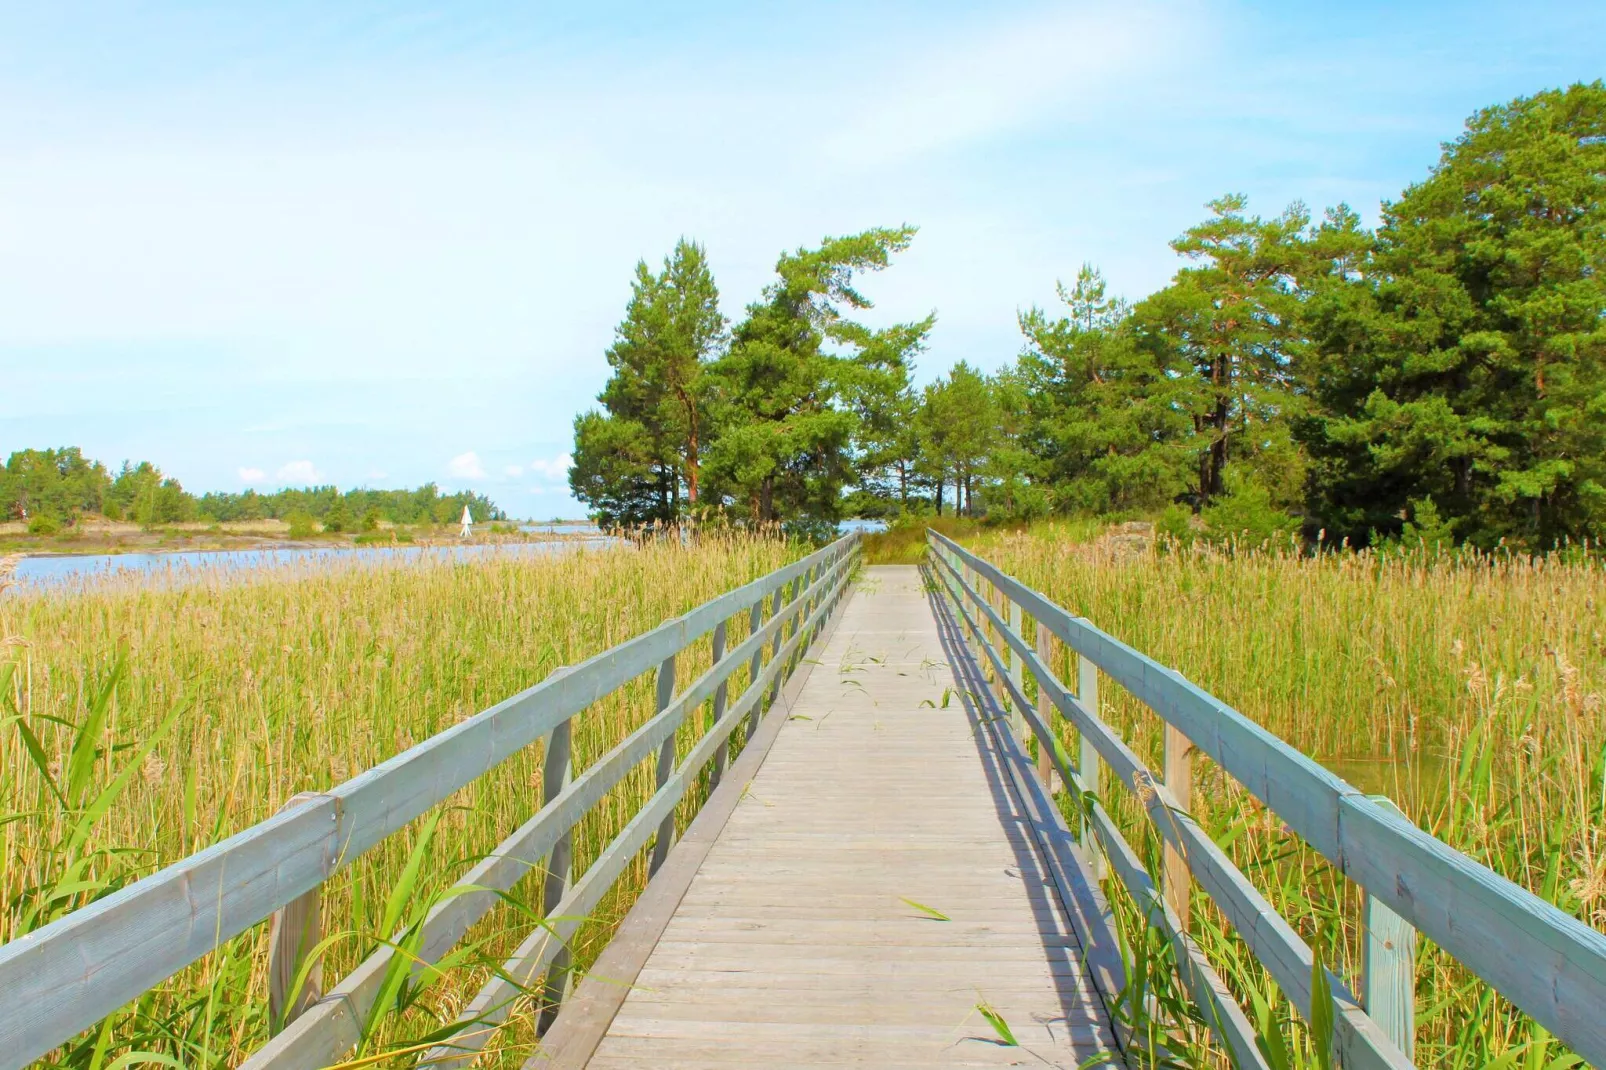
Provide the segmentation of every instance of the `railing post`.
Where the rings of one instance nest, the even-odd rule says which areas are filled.
[[[269,1033],[276,1035],[322,997],[322,964],[321,957],[306,969],[305,977],[298,990],[297,979],[309,957],[322,939],[320,884],[272,913],[269,943]],[[319,793],[303,792],[293,796],[281,810],[288,810],[308,800],[320,797]]]
[[[1192,811],[1193,744],[1179,729],[1167,722],[1165,726],[1163,759],[1164,781],[1177,807],[1184,812]],[[1188,931],[1191,911],[1190,903],[1191,873],[1187,860],[1168,838],[1163,847],[1163,886],[1166,899],[1179,918],[1182,931]]]
[[[995,701],[1001,708],[1005,708],[1002,684],[997,671],[991,659],[984,650],[979,650],[978,656],[985,678],[993,693]],[[999,639],[992,614],[982,613],[984,644],[997,650]],[[1001,596],[998,588],[989,581],[984,581],[988,584],[984,595],[988,606],[996,613],[1001,607]]]
[[[661,713],[674,699],[677,655],[672,654],[662,662],[657,675],[656,710]],[[672,809],[660,825],[649,866],[649,878],[656,873],[667,857],[675,836],[675,814]],[[671,733],[661,746],[656,774],[656,786],[659,790],[666,785],[673,773],[676,759],[676,733]]]
[[[718,786],[728,760],[729,736],[719,744],[713,759],[709,787],[711,791]],[[712,668],[718,668],[725,655],[727,636],[727,622],[721,621],[714,630],[712,642]],[[712,711],[712,726],[717,727],[724,715],[727,703],[727,680],[722,680],[717,687],[713,700]]]
[[[1365,902],[1363,921],[1363,1008],[1409,1060],[1414,1061],[1414,1011],[1415,989],[1414,964],[1417,935],[1415,929],[1403,918],[1369,894]],[[1372,802],[1400,814],[1398,807],[1385,796],[1371,796]]]
[[[772,617],[780,617],[785,612],[793,598],[796,580],[779,587],[774,595]],[[774,661],[779,658],[787,636],[787,624],[784,619],[777,627],[774,634],[770,660]],[[786,666],[782,665],[771,685],[769,705],[772,709],[778,701],[786,674]]]
[[[1006,689],[1011,711],[1011,726],[1017,740],[1024,750],[1029,736],[1024,710],[1017,707],[1013,694],[1024,694],[1023,662],[1013,647],[1006,640],[1003,651],[1008,658],[1010,680],[1016,690],[1011,692]],[[1006,599],[1009,608],[1008,621],[1010,631],[1017,637],[1023,637],[1023,616],[1021,606],[1012,599]]]
[[[549,805],[572,779],[572,727],[574,718],[570,717],[554,728],[547,738],[542,770],[542,806]],[[549,920],[566,893],[572,874],[572,828],[557,839],[548,858],[542,896],[542,917]],[[568,988],[570,956],[566,946],[553,959],[548,969],[542,1009],[537,1026],[538,1034],[545,1032],[555,1020]]]
[[[1079,732],[1080,741],[1077,770],[1086,791],[1098,798],[1102,797],[1103,762],[1088,733]],[[1078,654],[1078,699],[1093,717],[1102,719],[1099,702],[1098,667],[1092,660]],[[1090,860],[1095,879],[1102,880],[1106,872],[1106,863],[1084,805],[1082,812],[1080,840]]]
[[[749,613],[749,637],[755,635],[760,631],[763,621],[763,606],[765,599],[761,596],[751,605]],[[749,663],[748,688],[754,687],[759,678],[763,662],[763,643],[756,646]],[[755,700],[749,714],[745,737],[750,740],[757,731],[762,715],[762,700]]]
[[[1037,769],[1043,788],[1053,794],[1056,790],[1056,776],[1052,755],[1055,745],[1054,718],[1056,710],[1043,683],[1039,679],[1036,700],[1038,718],[1049,734],[1047,738],[1039,737],[1037,741]],[[1054,656],[1056,642],[1051,632],[1040,621],[1035,623],[1035,654],[1048,673],[1054,672]]]

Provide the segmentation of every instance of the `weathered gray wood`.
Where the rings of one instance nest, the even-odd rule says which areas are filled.
[[[670,655],[661,665],[658,671],[656,685],[657,712],[661,712],[671,704],[674,695],[676,668],[676,655]],[[656,873],[666,857],[673,842],[675,831],[675,816],[672,809],[665,818],[658,831],[649,866],[649,877]],[[661,746],[656,772],[656,787],[662,789],[673,774],[676,756],[676,740],[672,733]]]
[[[298,1017],[322,996],[322,960],[308,961],[323,939],[321,915],[322,886],[318,885],[274,912],[271,918],[268,971],[270,1032],[276,1033]],[[284,809],[288,809],[319,797],[318,793],[306,792],[293,796]]]
[[[710,791],[717,788],[727,765],[729,753],[729,740],[716,751],[710,774]],[[711,662],[717,666],[725,658],[726,636],[726,623],[722,622],[716,627],[712,640]],[[715,693],[711,713],[711,722],[716,723],[725,715],[728,681],[722,679]]]
[[[1015,648],[1037,675],[1040,671],[1056,705],[1093,739],[1113,771],[1135,795],[1155,829],[1186,859],[1192,873],[1302,1015],[1310,1019],[1314,957],[1310,949],[1193,819],[1179,808],[1166,787],[1106,724],[1090,715],[1039,662],[1023,641]],[[1335,1050],[1346,1067],[1372,1067],[1403,1070],[1411,1064],[1361,1008],[1342,980],[1327,970],[1333,1013]],[[957,573],[949,569],[942,580],[963,615],[969,612],[963,603],[969,598],[982,618],[991,617],[998,628],[997,612],[970,592],[956,591]],[[983,652],[1002,670],[1001,654],[989,646]],[[980,623],[966,624],[980,633]]]
[[[1414,1057],[1416,932],[1406,921],[1372,895],[1365,899],[1363,922],[1363,996],[1365,1009],[1408,1058]],[[1372,796],[1380,807],[1399,813],[1397,806],[1385,796]]]
[[[797,700],[778,714],[779,734],[642,970],[590,1065],[817,1065],[884,1065],[907,1063],[964,1065],[973,1051],[994,1061],[998,1039],[974,1008],[980,999],[995,1005],[1026,1043],[1002,1060],[1077,1066],[1096,1052],[1113,1052],[1113,1037],[1061,911],[1048,909],[1058,896],[1021,827],[1027,813],[994,769],[1000,759],[987,733],[975,734],[961,702],[941,703],[959,684],[948,672],[930,608],[913,569],[873,568],[866,586],[853,595]],[[905,900],[925,904],[955,919],[939,922]]]
[[[0,949],[0,1039],[0,1068],[37,1058],[319,884],[331,874],[457,790],[543,736],[574,713],[684,647],[723,620],[820,563],[836,560],[858,543],[851,534],[812,555],[713,600],[626,643],[590,658],[569,674],[541,682],[329,791],[325,800],[267,820]]]
[[[1078,750],[1077,769],[1082,779],[1083,790],[1102,800],[1104,787],[1103,762],[1097,747],[1087,733],[1078,730]],[[1076,696],[1093,716],[1099,716],[1100,707],[1099,690],[1099,669],[1091,659],[1077,654],[1078,678]],[[1098,844],[1090,834],[1088,822],[1084,819],[1080,829],[1081,841],[1093,856],[1093,867],[1096,877],[1103,879],[1106,864]]]
[[[1028,737],[1024,712],[1017,704],[1010,702],[1010,726],[1017,740],[1023,745]],[[1008,626],[1013,635],[1018,639],[1023,637],[1023,621],[1021,609],[1018,604],[1008,600]],[[1015,691],[1024,694],[1022,662],[1018,656],[1012,656],[1009,662],[1009,675]]]
[[[783,621],[775,617],[749,636],[725,664],[715,666],[688,687],[669,708],[648,721],[596,762],[459,881],[452,896],[430,910],[412,971],[415,976],[446,952],[498,901],[494,891],[510,889],[589,809],[629,771],[673,735],[691,709],[702,702],[748,651],[760,650]],[[370,1011],[390,968],[394,951],[388,946],[382,947],[336,986],[327,997],[244,1063],[246,1070],[315,1070],[334,1062],[360,1040],[360,1024]],[[731,716],[739,721],[749,708],[755,707],[770,678],[767,674],[732,707]],[[821,581],[844,591],[852,559],[838,558]]]
[[[1379,900],[1451,954],[1591,1064],[1606,1065],[1606,1018],[1597,1009],[1606,1005],[1606,936],[1382,809],[1349,784],[1180,676],[1064,610],[934,531],[929,538],[946,552],[935,559],[962,561],[989,582],[999,584],[1032,615],[1184,733],[1199,748],[1278,815],[1298,835]]]
[[[1184,984],[1207,1024],[1235,1059],[1235,1065],[1247,1068],[1267,1068],[1258,1047],[1254,1027],[1175,914],[1169,910],[1142,865],[1095,797],[1085,808],[1082,845],[1084,866],[1090,877],[1095,864],[1102,865],[1106,855],[1115,863],[1116,874],[1150,922],[1161,929],[1171,942]],[[1085,796],[1091,791],[1059,748],[1050,750],[1051,760],[1072,789]],[[1033,731],[1046,731],[1049,721],[1040,711]],[[1039,656],[1044,668],[1049,670],[1048,686],[1056,686],[1049,661]],[[1092,686],[1084,679],[1081,693],[1088,694],[1096,684],[1096,675]],[[1089,829],[1096,829],[1097,841],[1104,845],[1101,851],[1089,834]],[[1084,762],[1082,768],[1097,771],[1097,762]]]
[[[556,909],[517,949],[460,1014],[456,1031],[449,1039],[425,1053],[418,1065],[439,1068],[464,1066],[473,1060],[508,1015],[521,992],[544,971],[623,871],[673,810],[687,789],[738,723],[746,705],[758,703],[766,689],[783,677],[788,658],[800,643],[802,633],[795,631],[757,681],[744,692],[732,714],[705,734],[678,768],[573,885]],[[839,580],[845,581],[846,560],[838,564]]]
[[[783,689],[783,701],[772,716],[762,721],[730,769],[728,781],[716,787],[653,881],[636,901],[609,943],[525,1065],[532,1070],[578,1070],[586,1065],[623,1003],[670,919],[679,913],[686,892],[775,739],[786,720],[784,713],[811,674],[812,665],[792,675]],[[839,611],[832,594],[848,585],[844,582],[816,597],[815,610],[824,605],[824,624],[807,640],[811,644],[828,639]],[[721,744],[715,754],[724,753],[726,744]]]
[[[1124,964],[1107,902],[1083,859],[1074,852],[1072,838],[1057,807],[1032,772],[1023,746],[1031,717],[1021,684],[1021,660],[1017,658],[1010,674],[999,673],[1010,694],[1021,725],[1017,730],[997,707],[990,709],[978,702],[972,711],[979,725],[991,735],[1002,764],[1029,819],[1028,824],[1036,842],[1036,848],[1072,924],[1080,952],[1106,1015],[1114,1023],[1120,1022],[1114,1011],[1127,984]],[[951,657],[961,661],[955,668],[961,680],[980,680],[980,665],[968,657],[960,626],[954,620],[948,603],[938,602],[933,608],[949,626],[954,641],[947,647]],[[1036,720],[1030,727],[1045,741],[1050,738],[1045,723]],[[970,704],[970,695],[985,696],[985,688],[965,688],[965,703]],[[1015,639],[1021,638],[1017,620],[1010,625]]]
[[[749,612],[749,629],[750,635],[758,633],[761,626],[763,614],[763,603],[761,599],[754,603]],[[763,662],[763,648],[760,644],[754,650],[749,662],[748,679],[750,683],[758,678]],[[756,731],[761,714],[761,704],[754,704],[750,722],[746,730],[748,739]]]
[[[1036,699],[1038,719],[1048,730],[1048,736],[1038,736],[1037,757],[1037,770],[1040,780],[1049,791],[1057,793],[1059,787],[1056,783],[1052,753],[1058,743],[1057,737],[1054,733],[1054,708],[1045,691],[1039,686]],[[1039,659],[1046,667],[1054,664],[1052,633],[1045,628],[1035,628],[1036,653]]]
[[[552,804],[572,779],[571,732],[573,719],[558,726],[548,738],[543,763],[543,808]],[[558,837],[548,858],[542,897],[543,916],[551,916],[566,893],[572,874],[572,828]],[[552,1022],[567,990],[569,957],[566,947],[555,958],[543,992],[544,1004],[538,1024],[538,1032],[544,1031]]]
[[[1177,808],[1186,812],[1192,812],[1193,777],[1192,744],[1175,726],[1167,723],[1164,727],[1162,764],[1165,784]],[[1191,915],[1191,880],[1188,862],[1168,838],[1163,849],[1164,896],[1185,930],[1189,927]]]

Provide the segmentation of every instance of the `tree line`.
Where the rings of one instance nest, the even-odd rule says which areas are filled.
[[[644,524],[718,512],[739,519],[818,521],[935,512],[1028,519],[1053,513],[1160,514],[1180,529],[1199,513],[1213,526],[1362,544],[1426,530],[1485,548],[1501,544],[1542,550],[1606,533],[1606,82],[1538,93],[1477,112],[1423,180],[1385,204],[1375,231],[1343,204],[1314,219],[1300,202],[1269,218],[1254,214],[1240,194],[1210,202],[1209,215],[1170,244],[1186,262],[1166,287],[1134,303],[1112,295],[1096,267],[1084,266],[1051,311],[1033,307],[1018,316],[1023,345],[1015,360],[990,375],[965,361],[919,389],[910,379],[934,318],[873,332],[847,317],[870,304],[852,288],[855,274],[881,268],[914,237],[914,228],[867,232],[780,257],[776,280],[727,333],[703,249],[684,239],[657,274],[639,264],[630,304],[608,357],[613,370],[597,410],[578,417],[572,487],[602,523]]]
[[[469,490],[444,495],[433,482],[413,490],[352,489],[343,492],[331,485],[259,493],[251,489],[240,493],[208,492],[195,497],[151,462],[126,462],[114,473],[103,463],[85,457],[78,446],[55,449],[13,451],[0,473],[0,518],[29,521],[31,529],[47,533],[76,524],[82,517],[97,516],[149,526],[193,522],[211,523],[304,517],[321,524],[324,530],[340,532],[374,527],[378,521],[409,525],[454,523],[466,505],[475,521],[507,519],[493,501]]]

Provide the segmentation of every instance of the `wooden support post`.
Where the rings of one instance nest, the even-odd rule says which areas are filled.
[[[1165,784],[1178,808],[1184,812],[1191,812],[1193,777],[1193,744],[1183,733],[1168,722],[1165,726],[1163,763]],[[1191,913],[1191,872],[1186,858],[1167,839],[1163,857],[1163,887],[1166,900],[1179,917],[1183,932],[1188,929]]]
[[[1018,742],[1024,749],[1030,736],[1024,711],[1017,706],[1012,694],[1019,693],[1024,695],[1023,661],[1006,640],[1003,645],[1008,660],[1010,681],[1015,687],[1014,693],[1005,688],[1005,695],[1009,697],[1009,706],[1012,712],[1010,724]],[[1017,637],[1023,636],[1023,615],[1020,605],[1008,598],[1008,622],[1010,631]]]
[[[1077,771],[1083,782],[1084,790],[1102,799],[1103,762],[1087,733],[1079,733],[1080,738]],[[1094,717],[1101,719],[1097,665],[1085,656],[1078,655],[1078,699]],[[1095,878],[1102,880],[1107,871],[1107,865],[1091,824],[1084,810],[1080,828],[1080,840],[1091,862]]]
[[[542,773],[542,806],[549,805],[572,779],[572,727],[574,718],[570,717],[554,728],[547,738]],[[549,918],[565,895],[572,876],[572,829],[557,839],[548,857],[542,897],[543,918]],[[555,1020],[568,988],[570,957],[568,949],[564,948],[554,958],[547,971],[543,1003],[537,1026],[538,1034],[545,1032]]]
[[[649,866],[649,878],[656,873],[667,857],[675,836],[675,815],[672,810],[664,819],[658,831]],[[656,708],[660,713],[672,702],[675,690],[676,660],[677,655],[672,654],[662,662],[657,675]],[[674,771],[676,760],[676,733],[671,733],[661,747],[656,772],[656,787],[660,789],[666,785]]]
[[[710,792],[717,787],[727,764],[729,751],[729,737],[718,746],[714,756],[710,775],[709,788]],[[727,622],[721,621],[714,630],[712,642],[712,667],[717,668],[725,655],[727,636]],[[724,715],[727,703],[727,681],[722,680],[717,687],[712,706],[711,726],[717,726]]]
[[[774,594],[772,617],[781,616],[792,598],[791,588],[795,585],[790,583],[781,586]],[[787,635],[787,625],[784,620],[775,630],[770,658],[772,662],[779,657]],[[783,686],[786,673],[784,664],[772,682],[768,704],[772,708],[777,702]]]
[[[749,613],[749,636],[757,634],[763,623],[763,600],[762,596],[751,607]],[[758,645],[750,660],[748,686],[752,687],[758,679],[762,668],[763,658],[762,644]],[[762,716],[762,701],[755,701],[752,706],[746,730],[748,740],[756,732]]]
[[[1365,902],[1363,921],[1363,1008],[1409,1060],[1414,1061],[1414,1013],[1415,987],[1414,964],[1417,934],[1411,924],[1374,897],[1368,895]],[[1372,796],[1372,801],[1398,813],[1398,807],[1385,796]]]
[[[305,976],[298,987],[297,982],[309,957],[322,939],[321,914],[321,884],[293,900],[271,915],[269,959],[269,1033],[276,1035],[322,997],[322,957],[305,969]],[[307,800],[320,797],[318,793],[305,792],[294,795],[282,809],[288,810]]]
[[[1049,732],[1048,738],[1039,737],[1037,741],[1037,768],[1039,777],[1045,789],[1052,793],[1058,793],[1059,787],[1052,756],[1055,745],[1054,719],[1056,710],[1043,683],[1039,679],[1036,700],[1036,708],[1039,720]],[[1038,659],[1050,673],[1055,667],[1054,655],[1056,648],[1056,641],[1052,634],[1040,621],[1035,626],[1035,652]]]

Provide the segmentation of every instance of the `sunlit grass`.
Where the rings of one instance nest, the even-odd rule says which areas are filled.
[[[967,544],[1010,574],[1205,688],[1365,790],[1390,795],[1419,826],[1596,928],[1606,928],[1606,717],[1606,571],[1592,561],[1432,559],[1346,554],[1312,557],[1290,550],[1225,554],[1203,549],[1167,553],[1086,541],[1083,532],[1047,525],[1026,533],[982,533]],[[1218,768],[1200,756],[1194,799],[1199,820],[1335,971],[1359,988],[1361,894]],[[1417,959],[1417,1063],[1435,1067],[1561,1066],[1562,1048],[1445,954],[1422,939]],[[1307,1035],[1204,895],[1195,889],[1192,928],[1248,1008],[1272,995],[1266,1019],[1288,1033],[1294,1060],[1312,1065]],[[1103,715],[1154,769],[1160,769],[1161,721],[1120,688],[1109,683],[1101,695]],[[1105,799],[1141,854],[1157,862],[1158,846],[1126,791],[1107,782]]]
[[[793,559],[798,551],[776,540],[710,536],[690,547],[671,541],[550,558],[496,555],[466,563],[433,560],[397,566],[288,566],[170,584],[124,576],[80,587],[0,596],[0,833],[0,942],[13,939],[160,867],[270,816],[298,792],[327,789],[541,679]],[[56,1056],[71,1065],[100,1066],[130,1048],[163,1052],[189,1065],[234,1064],[266,1040],[266,926],[261,926],[198,963],[111,1020],[104,1054],[97,1056],[93,1034]],[[536,745],[448,799],[406,900],[420,907],[540,806],[542,749]],[[374,946],[427,816],[364,856],[325,885],[325,932],[345,934],[329,952],[324,976],[331,985]],[[373,1049],[400,1046],[451,1019],[529,929],[529,920],[504,907],[471,931],[472,960],[389,1016],[373,1036]],[[652,714],[651,674],[589,708],[576,722],[575,763],[581,770]],[[576,873],[588,864],[654,790],[650,761],[616,787],[576,830]],[[577,960],[589,963],[646,879],[640,859],[576,938]],[[491,1046],[510,1049],[529,1040],[532,1015],[525,1007]],[[708,667],[706,638],[683,657],[678,676],[683,684]],[[684,750],[700,735],[706,718],[696,715],[680,732]],[[732,646],[746,636],[745,613],[731,627]],[[533,903],[536,880],[514,890]],[[695,791],[682,804],[683,820],[697,801]],[[746,684],[744,670],[733,678],[732,695]]]

